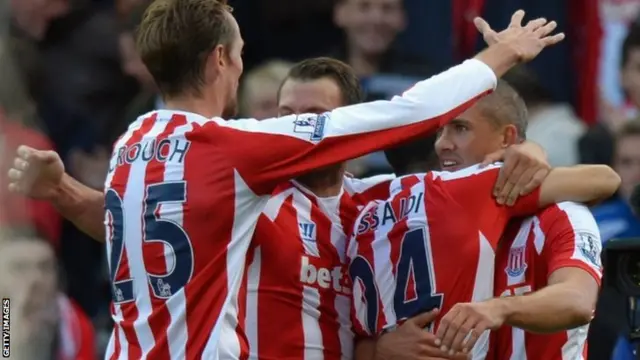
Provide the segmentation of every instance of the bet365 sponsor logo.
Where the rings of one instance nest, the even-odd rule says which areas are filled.
[[[302,256],[301,262],[300,281],[307,285],[318,287],[322,289],[328,289],[332,288],[335,292],[346,294],[350,294],[350,289],[343,285],[343,275],[341,266],[337,266],[331,269],[316,266],[310,262],[310,258],[306,256]]]
[[[10,355],[10,298],[3,298],[2,301],[2,357],[7,359]]]

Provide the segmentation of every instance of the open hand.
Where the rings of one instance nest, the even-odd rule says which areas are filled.
[[[478,30],[482,34],[485,41],[489,46],[499,43],[509,44],[516,52],[520,61],[529,61],[537,56],[544,48],[558,43],[564,39],[564,33],[552,34],[557,26],[556,21],[547,22],[545,18],[540,18],[530,21],[524,26],[521,24],[526,13],[522,10],[518,10],[513,14],[508,28],[500,32],[495,32],[484,19],[477,17],[474,20],[474,24]]]
[[[506,314],[499,298],[475,303],[457,303],[441,320],[436,335],[440,342],[442,350],[453,354],[460,352],[466,353],[470,352],[478,339],[487,330],[495,330],[502,326],[506,318]]]
[[[20,146],[14,159],[12,167],[8,172],[9,182],[8,186],[10,191],[16,193],[20,193],[38,199],[48,200],[54,198],[57,193],[64,171],[64,166],[62,160],[56,152],[39,150],[26,146]]]
[[[519,196],[526,195],[541,185],[551,169],[547,159],[545,151],[538,145],[532,142],[523,142],[525,143],[513,145],[490,154],[485,157],[483,164],[487,165],[497,161],[503,161],[504,163],[499,173],[494,189],[494,195],[498,203],[510,206],[514,205]]]

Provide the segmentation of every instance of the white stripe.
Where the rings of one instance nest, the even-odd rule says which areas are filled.
[[[594,250],[594,256],[599,260],[602,249],[602,243],[599,230],[596,222],[593,216],[585,205],[569,202],[564,202],[557,205],[561,210],[565,212],[573,230],[575,238],[573,254],[571,258],[587,264],[601,279],[602,275],[602,270],[599,264],[595,264],[583,254],[583,250]],[[585,236],[587,235],[591,236],[590,243],[586,243],[589,241]]]
[[[451,172],[447,171],[433,171],[428,173],[435,179],[439,178],[444,181],[447,181],[470,177],[484,173],[494,171],[502,167],[502,163],[498,163],[490,164],[483,167],[479,165],[473,165],[466,168]]]
[[[522,221],[521,225],[516,236],[513,240],[510,249],[516,249],[521,248],[524,254],[521,254],[521,258],[519,266],[528,266],[526,263],[526,253],[528,249],[527,243],[531,229],[536,225],[537,218],[531,217]],[[507,274],[507,286],[513,286],[522,283],[526,282],[526,269],[520,275],[516,276],[512,276],[509,274]],[[511,255],[509,255],[508,261],[511,262]],[[538,238],[536,235],[535,241],[538,242]],[[511,266],[510,262],[508,264],[507,266]]]
[[[125,220],[124,237],[125,235],[124,246],[127,252],[135,299],[135,303],[139,316],[134,322],[134,327],[142,354],[142,359],[146,359],[149,352],[154,348],[155,340],[147,319],[152,314],[151,295],[149,291],[148,279],[142,250],[143,244],[143,230],[142,225],[144,197],[146,193],[145,174],[148,163],[140,159],[130,164],[130,171],[123,199],[123,211]],[[155,121],[151,130],[145,135],[139,143],[143,144],[156,138],[166,127],[167,121]]]
[[[587,324],[574,329],[567,330],[566,333],[567,337],[567,341],[562,347],[562,360],[583,360],[583,351],[587,340],[589,325]]]
[[[183,359],[186,355],[187,334],[188,330],[185,327],[187,323],[186,312],[186,306],[187,302],[184,287],[172,295],[165,303],[171,319],[168,327],[166,330],[170,359]],[[176,181],[184,180],[184,162],[172,161],[168,158],[165,164],[164,182]],[[175,203],[170,203],[161,205],[160,215],[169,218],[178,225],[183,226],[183,204]],[[174,132],[169,138],[186,141],[185,133],[192,130],[192,124],[188,124],[177,127]],[[173,269],[174,256],[166,256],[171,254],[165,253],[166,269]],[[166,246],[165,250],[170,250]]]
[[[311,200],[299,191],[293,191],[293,203],[296,210],[297,225],[311,222],[316,228],[315,233],[317,236],[317,224],[313,223],[311,219],[311,210],[312,204]],[[306,254],[311,256],[318,257],[320,256],[317,241],[306,241],[303,234],[299,234],[302,240],[302,244]]]
[[[374,231],[374,241],[371,245],[373,250],[373,259],[374,281],[378,288],[378,292],[383,308],[378,310],[383,312],[386,320],[385,327],[395,326],[397,322],[397,318],[394,307],[394,299],[395,289],[398,285],[394,273],[394,265],[391,259],[391,244],[388,236],[389,232],[395,224],[394,222],[382,223],[384,211],[384,207],[387,202],[382,202],[378,207],[377,211],[380,221],[380,225]],[[375,323],[372,328],[376,328]]]
[[[250,353],[250,358],[258,360],[260,352],[259,347],[260,346],[258,333],[259,319],[258,312],[259,314],[259,291],[261,268],[261,248],[257,247],[254,253],[253,260],[249,267],[247,275],[247,296],[246,307],[245,330],[245,334],[248,341]]]
[[[525,332],[521,329],[515,328],[515,326],[512,330],[512,350],[510,360],[527,360],[526,350],[525,337]]]

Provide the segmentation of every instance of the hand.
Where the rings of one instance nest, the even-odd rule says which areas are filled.
[[[518,10],[513,14],[508,28],[498,33],[494,31],[486,21],[479,17],[474,18],[474,24],[480,33],[481,32],[486,43],[490,46],[499,43],[504,43],[510,45],[516,52],[520,61],[529,61],[536,57],[544,48],[558,43],[564,39],[564,33],[559,33],[554,35],[550,35],[557,26],[556,21],[547,22],[545,18],[540,18],[530,21],[523,27],[521,23],[526,13],[522,10]]]
[[[505,321],[507,316],[505,308],[502,303],[500,297],[482,302],[472,303],[458,303],[441,319],[439,327],[436,333],[436,337],[440,340],[441,350],[451,353],[461,352],[466,353],[470,352],[478,339],[486,330],[495,330],[502,326]]]
[[[502,161],[504,162],[494,187],[494,194],[499,204],[514,205],[519,196],[526,195],[541,185],[551,169],[550,165],[548,164],[545,151],[538,145],[532,142],[525,142],[521,144],[512,145],[504,149],[499,150],[486,156],[482,164],[487,165],[497,161]]]
[[[8,175],[10,182],[8,187],[11,192],[24,194],[37,199],[49,200],[55,197],[64,172],[64,166],[62,161],[57,153],[53,151],[45,151],[39,150],[26,146],[20,146],[17,150],[17,154],[14,160],[13,167],[9,170]]]
[[[468,355],[464,354],[459,354],[452,356],[441,350],[436,344],[437,337],[424,329],[435,320],[439,313],[437,309],[428,312],[424,313],[407,320],[394,331],[386,333],[379,338],[376,345],[376,360],[409,360],[413,359],[418,360],[425,360],[448,359],[464,360],[468,359]]]

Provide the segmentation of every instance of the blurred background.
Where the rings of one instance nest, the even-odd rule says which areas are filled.
[[[620,194],[593,209],[604,240],[623,237],[640,237],[640,222],[627,205],[632,187],[640,182],[640,26],[636,20],[640,12],[640,0],[230,0],[246,41],[245,70],[240,96],[242,116],[261,118],[276,116],[276,90],[293,62],[316,55],[332,56],[348,62],[361,78],[369,99],[388,98],[420,80],[468,58],[484,46],[471,20],[482,15],[495,29],[506,26],[513,11],[524,8],[529,18],[544,16],[557,21],[568,40],[548,50],[531,64],[511,72],[507,77],[528,104],[530,119],[529,138],[545,147],[553,166],[595,162],[612,165],[624,181]],[[111,144],[137,115],[164,106],[148,73],[136,53],[133,34],[148,1],[144,0],[0,0],[0,173],[5,174],[18,144],[59,151],[70,174],[86,184],[100,190],[104,181]],[[104,248],[61,219],[49,204],[7,195],[4,175],[0,179],[0,296],[12,298],[12,359],[91,359],[101,356],[111,330],[109,315],[109,294]],[[614,346],[627,332],[623,299],[605,290],[592,329],[589,359],[610,359]],[[350,171],[359,177],[389,171],[383,157],[374,154],[350,163]]]

